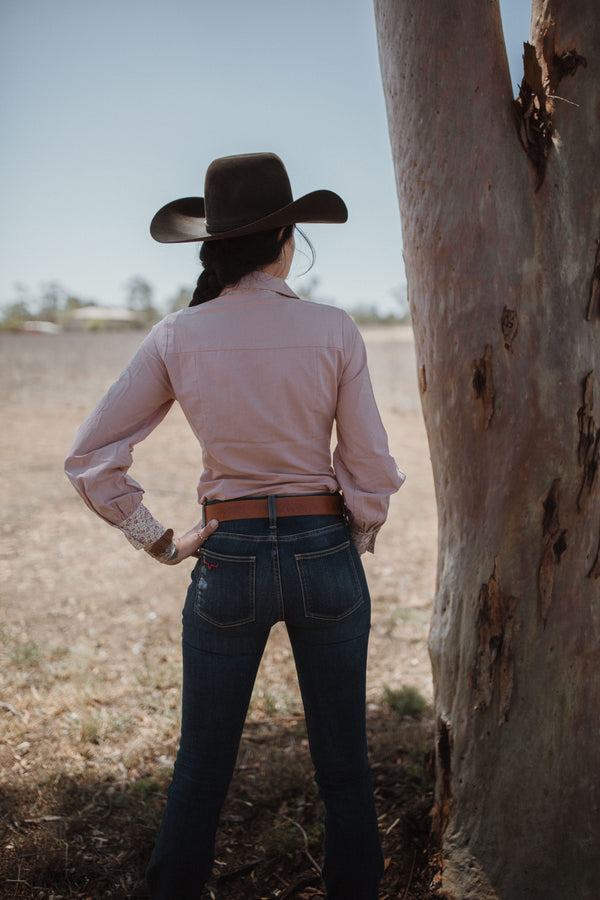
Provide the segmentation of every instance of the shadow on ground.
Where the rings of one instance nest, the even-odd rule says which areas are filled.
[[[39,900],[103,900],[147,897],[142,876],[159,826],[170,772],[157,769],[129,781],[124,771],[102,781],[63,775],[58,771],[43,782],[24,788],[1,788],[2,846],[0,878],[5,898]],[[223,814],[214,873],[205,896],[224,900],[258,900],[262,898],[315,898],[325,896],[317,868],[322,860],[322,809],[313,780],[302,717],[274,718],[246,725],[237,769]],[[380,899],[428,900],[434,896],[429,889],[429,837],[432,794],[429,759],[433,741],[433,722],[427,712],[417,718],[399,715],[388,707],[369,715],[371,757],[386,867]]]

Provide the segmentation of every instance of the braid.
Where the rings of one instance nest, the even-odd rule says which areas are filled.
[[[291,236],[294,225],[285,226],[282,236],[278,241],[279,229],[254,234],[238,238],[222,239],[204,242],[200,251],[200,260],[204,268],[199,277],[189,306],[195,306],[216,298],[226,286],[236,284],[247,274],[275,261],[281,252],[282,248]]]
[[[197,284],[192,296],[189,306],[195,306],[213,299],[220,294],[224,286],[221,283],[215,270],[211,268],[204,268],[197,281]]]

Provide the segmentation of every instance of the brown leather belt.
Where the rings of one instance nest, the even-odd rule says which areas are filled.
[[[342,498],[339,494],[322,495],[282,496],[274,498],[276,517],[282,517],[313,515],[343,515],[344,509]],[[219,502],[205,504],[203,508],[205,522],[215,519],[222,522],[239,519],[262,518],[269,518],[269,506],[267,497],[250,498]]]

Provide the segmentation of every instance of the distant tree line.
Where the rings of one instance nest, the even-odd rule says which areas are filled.
[[[50,281],[42,284],[37,291],[32,291],[24,284],[18,283],[14,286],[15,298],[0,309],[0,331],[21,330],[36,323],[50,323],[55,326],[64,328],[79,327],[98,329],[110,327],[115,324],[108,314],[113,307],[102,306],[97,300],[77,296],[66,289],[57,281]],[[162,314],[157,308],[154,301],[154,290],[151,284],[141,276],[134,276],[124,285],[125,297],[123,308],[133,314],[127,319],[121,318],[121,327],[148,327],[160,319]],[[168,311],[174,311],[188,305],[191,298],[191,290],[182,287],[167,304]],[[94,317],[93,309],[98,309],[98,316]],[[88,313],[85,317],[80,314],[84,310]]]
[[[374,302],[358,304],[347,311],[358,325],[375,324],[387,325],[402,324],[410,324],[410,316],[407,296],[406,285],[395,287],[391,292],[396,309],[383,313]],[[334,300],[322,296],[319,285],[319,279],[316,275],[306,281],[301,287],[297,288],[298,294],[301,298],[313,302],[337,305]]]
[[[133,314],[127,319],[112,320],[107,313],[115,307],[104,307],[96,301],[73,295],[55,280],[42,284],[37,292],[30,291],[22,282],[15,285],[15,299],[0,309],[0,330],[7,331],[32,327],[37,323],[50,323],[56,327],[69,328],[103,329],[117,324],[121,327],[147,327],[159,320],[164,313],[159,311],[155,304],[153,286],[141,276],[134,276],[125,283],[125,308]],[[398,309],[391,312],[381,312],[375,304],[360,304],[349,311],[357,324],[401,324],[410,322],[405,288],[400,287],[392,291]],[[336,304],[333,300],[323,297],[320,291],[318,277],[308,279],[298,292],[301,297],[312,302]],[[166,304],[166,312],[173,312],[189,306],[193,290],[181,286]],[[94,308],[98,308],[98,315],[94,317]],[[83,309],[87,315],[82,316]]]

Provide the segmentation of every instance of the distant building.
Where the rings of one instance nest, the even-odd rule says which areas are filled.
[[[53,322],[37,320],[29,320],[22,323],[21,330],[28,333],[35,333],[52,334],[52,335],[60,333],[62,330],[61,326]]]
[[[142,327],[145,323],[140,313],[128,309],[94,306],[86,306],[74,309],[70,317],[70,327],[79,327],[93,330],[95,328],[100,329],[130,327]]]

